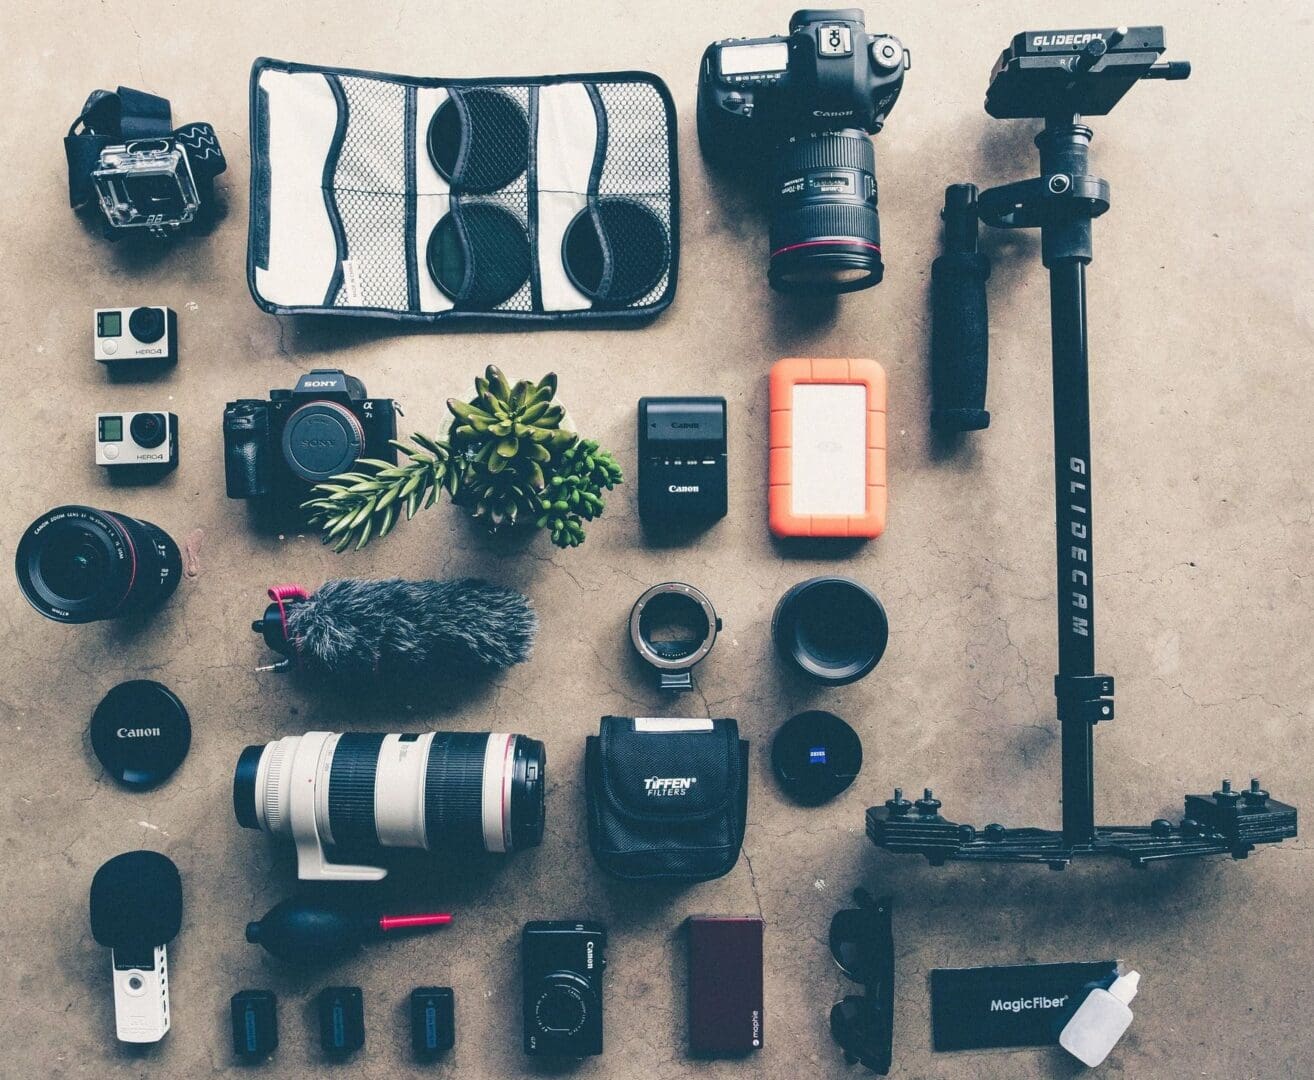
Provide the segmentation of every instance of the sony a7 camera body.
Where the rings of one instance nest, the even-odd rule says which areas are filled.
[[[910,56],[897,37],[867,33],[861,9],[805,10],[793,14],[787,36],[722,40],[707,47],[701,63],[698,96],[698,127],[701,150],[710,163],[766,175],[772,185],[769,282],[778,291],[821,294],[848,292],[878,284],[882,273],[874,152],[869,136],[880,131],[902,88]]]
[[[226,404],[223,425],[227,495],[231,498],[263,500],[276,510],[291,511],[307,498],[314,485],[351,470],[358,458],[369,458],[395,462],[396,404],[391,398],[368,398],[363,382],[336,369],[316,369],[300,377],[294,390],[271,390],[269,400],[243,399]]]

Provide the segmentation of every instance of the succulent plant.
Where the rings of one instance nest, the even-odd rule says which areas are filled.
[[[453,419],[446,441],[415,434],[411,444],[393,441],[408,460],[396,465],[376,459],[360,459],[353,471],[316,486],[305,504],[310,523],[321,526],[324,541],[340,552],[353,545],[357,549],[390,532],[403,512],[408,520],[419,510],[433,505],[442,489],[491,531],[528,521],[548,530],[554,543],[561,547],[577,547],[584,539],[583,523],[599,516],[604,508],[603,493],[624,481],[621,469],[610,453],[566,427],[566,411],[554,400],[558,378],[551,372],[536,383],[524,379],[512,385],[498,368],[490,365],[483,376],[476,378],[474,400],[448,399]]]
[[[397,522],[400,509],[408,520],[419,510],[433,506],[442,488],[455,493],[459,470],[452,467],[449,446],[416,432],[412,436],[413,446],[397,440],[391,442],[408,460],[400,464],[365,458],[359,459],[356,466],[374,470],[372,474],[356,471],[335,476],[331,481],[314,486],[314,498],[301,505],[308,513],[308,523],[322,527],[324,544],[334,544],[334,550],[340,553],[353,544],[359,551],[375,536],[386,536]]]
[[[549,374],[536,384],[523,379],[512,387],[499,369],[490,365],[485,375],[476,379],[476,400],[469,402],[450,398],[447,404],[455,419],[448,437],[460,474],[457,501],[493,529],[536,515],[540,506],[539,492],[546,486],[554,458],[575,443],[578,436],[562,427],[565,414],[561,406],[553,402],[557,384],[556,374]]]
[[[623,481],[622,470],[611,454],[601,449],[596,441],[580,439],[564,451],[539,499],[540,509],[536,522],[539,527],[549,529],[554,544],[560,547],[576,547],[584,541],[583,522],[594,520],[604,509],[603,490],[610,490]]]

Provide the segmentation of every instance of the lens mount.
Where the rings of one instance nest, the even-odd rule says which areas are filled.
[[[631,644],[639,658],[657,671],[662,689],[689,689],[692,685],[690,671],[711,651],[722,624],[706,595],[692,585],[676,582],[667,582],[651,587],[640,596],[631,610],[629,628]]]
[[[546,762],[545,746],[543,742],[521,735],[513,735],[512,740],[511,767],[508,779],[509,791],[505,851],[510,851],[539,845],[543,836],[545,818]]]

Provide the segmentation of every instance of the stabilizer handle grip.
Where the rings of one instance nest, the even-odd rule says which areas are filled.
[[[939,432],[976,431],[988,427],[990,419],[985,403],[988,360],[988,318],[985,285],[990,273],[990,261],[977,251],[977,188],[969,183],[946,188],[944,213],[944,252],[932,264],[932,397],[931,426]]]

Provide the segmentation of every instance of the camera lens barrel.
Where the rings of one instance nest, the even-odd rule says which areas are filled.
[[[181,575],[181,554],[170,535],[149,522],[84,506],[70,505],[52,509],[32,522],[16,546],[15,566],[19,585],[29,603],[42,615],[57,622],[81,624],[157,609],[174,593]]]
[[[503,853],[540,844],[544,821],[545,755],[543,743],[517,734],[442,732],[415,734],[352,733],[334,734],[319,732],[245,748],[234,774],[234,809],[239,824],[302,841],[318,838],[320,845],[359,853],[387,847],[408,847],[431,851]],[[293,805],[295,787],[307,781],[315,787],[310,812],[299,815]]]
[[[873,144],[866,133],[855,128],[800,136],[781,145],[770,232],[770,284],[780,292],[826,294],[852,291],[876,285],[883,276]]]

